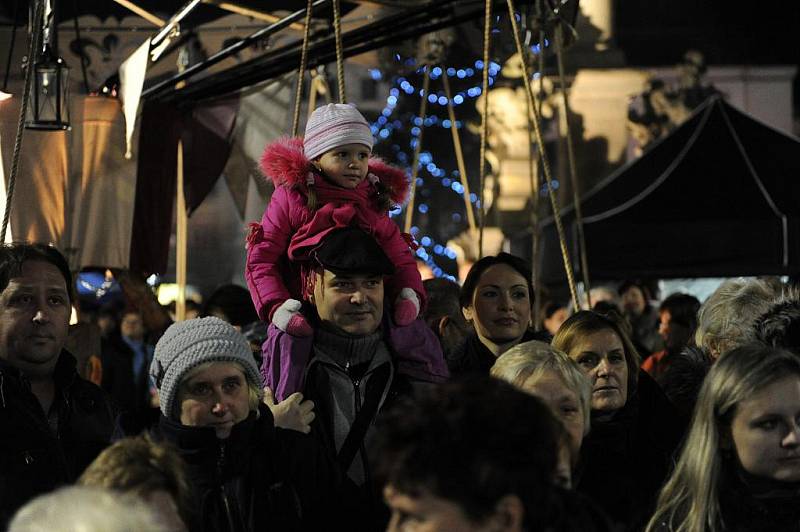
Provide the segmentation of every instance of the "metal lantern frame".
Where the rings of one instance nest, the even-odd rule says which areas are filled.
[[[32,64],[28,63],[33,69],[29,99],[29,104],[27,108],[25,127],[29,129],[40,130],[65,130],[70,128],[69,103],[69,68],[64,61],[58,54],[57,43],[57,24],[54,9],[51,17],[44,16],[39,20],[32,21],[34,32],[41,28],[45,36],[41,51]]]

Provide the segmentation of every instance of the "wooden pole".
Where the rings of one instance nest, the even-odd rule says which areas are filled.
[[[188,219],[184,191],[184,171],[182,141],[179,139],[177,151],[177,182],[176,217],[177,221],[176,238],[176,282],[178,286],[178,290],[176,302],[175,321],[181,321],[185,320],[186,312],[186,292]]]

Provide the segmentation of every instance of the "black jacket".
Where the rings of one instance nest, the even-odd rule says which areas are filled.
[[[640,371],[636,391],[612,419],[600,421],[593,418],[590,431],[582,443],[580,461],[576,477],[576,489],[596,502],[615,523],[621,524],[628,529],[633,529],[653,513],[656,496],[673,465],[673,455],[683,436],[685,426],[682,419],[655,382],[647,373]]]
[[[150,408],[149,393],[149,377],[147,369],[150,364],[150,360],[146,360],[145,369],[137,380],[134,373],[133,366],[134,352],[118,334],[102,342],[101,360],[102,364],[102,377],[101,388],[112,397],[120,412],[120,425],[125,435],[135,435],[155,424],[158,419],[158,409]]]
[[[343,512],[348,515],[346,529],[353,532],[379,530],[385,530],[389,517],[388,509],[383,502],[379,487],[372,476],[371,465],[369,461],[372,435],[376,421],[382,413],[392,409],[402,398],[412,396],[418,389],[433,385],[416,381],[395,372],[390,357],[379,363],[369,362],[344,369],[331,361],[322,362],[318,353],[307,368],[304,397],[315,402],[316,419],[312,422],[312,435],[327,452],[330,460],[335,461],[343,478],[340,501]],[[334,433],[336,423],[348,424],[342,417],[343,406],[335,404],[334,395],[352,399],[355,403],[356,417],[349,424],[346,440],[337,451]],[[365,478],[362,486],[353,482],[347,473],[356,461],[361,466]]]
[[[720,496],[720,509],[725,529],[732,532],[800,532],[800,483],[787,483],[756,478],[743,472],[733,458],[725,460]]]
[[[17,369],[0,361],[0,530],[4,527],[15,511],[33,497],[48,492],[61,485],[73,482],[116,435],[116,413],[107,395],[95,385],[79,377],[74,357],[63,350],[56,364],[53,377],[57,388],[52,409],[58,414],[57,434],[52,431],[38,400],[31,391],[29,382]]]
[[[258,417],[254,412],[245,420],[234,426],[229,437],[223,440],[217,439],[214,429],[209,427],[189,427],[161,416],[154,437],[172,443],[187,464],[193,504],[193,518],[189,528],[193,531],[234,532],[272,530],[287,531],[335,529],[340,511],[336,504],[340,478],[324,452],[311,437],[298,432],[274,428],[272,414],[262,405]]]
[[[461,350],[454,354],[453,357],[447,360],[448,367],[453,378],[474,374],[488,375],[497,358],[481,341],[476,332],[472,332],[467,338]],[[537,332],[529,329],[524,334],[521,342],[536,340],[550,343],[551,338],[547,332]]]

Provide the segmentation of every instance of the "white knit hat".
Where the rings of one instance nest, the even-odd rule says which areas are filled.
[[[241,366],[248,381],[261,391],[261,378],[248,342],[233,326],[216,317],[206,317],[179,322],[171,325],[157,343],[150,369],[150,375],[158,387],[161,412],[168,418],[177,419],[177,408],[176,399],[179,386],[185,375],[194,368],[206,362],[236,362]]]
[[[332,149],[348,144],[361,144],[367,146],[371,151],[374,141],[370,127],[366,120],[352,104],[328,104],[314,110],[306,125],[304,140],[304,152],[307,159],[312,160]]]

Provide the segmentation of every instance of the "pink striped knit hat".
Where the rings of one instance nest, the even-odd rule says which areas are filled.
[[[373,136],[369,125],[366,120],[354,106],[349,104],[328,104],[314,110],[306,125],[304,140],[304,153],[309,160],[313,160],[331,149],[348,144],[360,144],[365,145],[371,150],[373,146]]]

